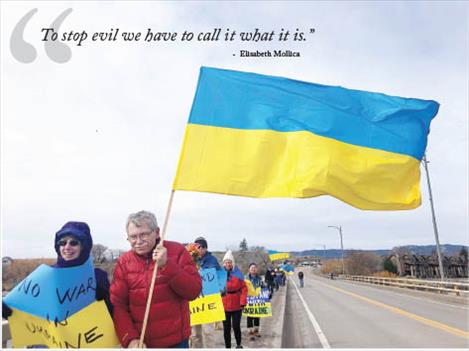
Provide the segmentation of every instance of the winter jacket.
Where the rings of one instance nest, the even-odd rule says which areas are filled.
[[[163,268],[158,268],[156,281],[150,309],[144,341],[148,348],[166,348],[177,344],[184,340],[188,339],[191,333],[189,306],[189,301],[198,297],[202,287],[201,278],[191,257],[182,244],[164,240],[164,246],[167,250],[167,262]],[[113,319],[116,332],[122,346],[127,347],[130,341],[140,337],[149,290],[155,265],[151,252],[146,256],[140,256],[131,250],[120,257],[116,265],[111,286],[111,300],[114,306]]]
[[[265,280],[267,284],[272,284],[274,280],[274,278],[273,271],[272,271],[268,269],[265,274]]]
[[[247,303],[247,294],[248,290],[242,274],[236,266],[232,271],[227,271],[227,277],[226,292],[222,298],[225,311],[231,312],[232,311],[238,311],[242,309]]]
[[[201,258],[199,262],[200,266],[202,269],[215,268],[218,270],[221,269],[216,257],[211,254],[212,253],[207,251],[203,257]]]

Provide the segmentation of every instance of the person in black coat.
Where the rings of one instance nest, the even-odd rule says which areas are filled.
[[[272,298],[274,290],[274,273],[272,267],[268,267],[266,271],[264,279],[266,283],[270,293],[269,296],[270,300]]]
[[[300,287],[303,288],[304,286],[304,274],[301,270],[298,274],[299,281],[300,283]]]

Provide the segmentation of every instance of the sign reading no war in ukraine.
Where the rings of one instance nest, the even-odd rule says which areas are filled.
[[[106,348],[118,346],[119,342],[116,336],[113,323],[104,301],[96,301],[65,320],[58,322],[52,322],[15,309],[9,320],[13,343],[13,347],[18,348],[23,348],[33,345],[42,345],[52,348]]]
[[[190,308],[190,318],[192,326],[202,324],[212,323],[217,321],[221,321],[225,319],[223,303],[221,298],[220,291],[226,284],[226,272],[223,270],[217,270],[213,268],[199,270],[202,280],[202,291],[200,296],[196,299],[190,302],[189,306]],[[224,281],[220,282],[219,278],[223,279],[224,276]],[[219,274],[220,271],[224,272],[225,274]]]
[[[95,295],[96,281],[91,258],[82,265],[74,267],[62,268],[51,267],[43,264],[36,269],[15,287],[3,300],[8,306],[44,319],[57,322],[61,322],[70,316],[84,308],[95,300]]]

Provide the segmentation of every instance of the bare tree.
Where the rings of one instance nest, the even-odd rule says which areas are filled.
[[[264,246],[251,246],[250,249],[251,251],[260,252],[266,252],[266,250]]]
[[[460,257],[464,257],[464,259],[467,263],[468,259],[468,252],[467,247],[463,246],[462,246],[460,251],[459,254]]]
[[[264,246],[251,246],[249,251],[253,253],[252,259],[253,258],[254,263],[256,263],[258,267],[258,270],[259,274],[265,274],[265,272],[270,265],[271,265],[268,253]]]
[[[391,253],[392,253],[399,256],[401,258],[405,255],[411,256],[412,254],[408,247],[402,246],[392,247]]]
[[[108,248],[105,246],[101,244],[94,244],[91,251],[91,255],[93,256],[95,264],[96,263],[101,263],[106,260],[105,259],[104,253]]]
[[[347,273],[353,275],[370,275],[381,270],[382,270],[382,262],[381,258],[377,255],[373,253],[369,252],[364,252],[355,251],[348,253],[346,263]]]
[[[322,274],[326,274],[328,275],[331,273],[338,275],[342,273],[342,264],[341,260],[337,259],[329,259],[322,264],[320,271]]]

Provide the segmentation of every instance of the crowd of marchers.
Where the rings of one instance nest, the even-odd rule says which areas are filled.
[[[123,348],[137,348],[142,330],[147,301],[154,269],[158,269],[155,284],[156,293],[152,294],[142,348],[188,348],[192,330],[190,322],[189,302],[197,298],[202,291],[202,282],[199,269],[213,268],[226,271],[226,284],[221,293],[225,315],[223,323],[223,334],[226,348],[231,348],[231,330],[233,330],[237,349],[242,347],[241,319],[243,309],[246,305],[248,292],[247,281],[255,288],[268,289],[270,298],[286,283],[286,273],[278,267],[269,266],[262,277],[258,272],[258,268],[255,262],[249,264],[248,272],[244,273],[237,267],[232,251],[228,250],[222,260],[222,266],[209,250],[206,238],[198,237],[190,244],[192,250],[196,248],[197,256],[192,255],[188,247],[176,242],[161,239],[159,227],[155,215],[147,210],[128,215],[126,225],[127,239],[131,248],[117,260],[111,283],[103,270],[95,268],[96,287],[95,291],[97,300],[104,300],[113,321],[116,334]],[[57,260],[53,267],[64,268],[82,265],[87,261],[90,255],[93,242],[89,226],[85,222],[68,222],[55,234],[54,247],[57,254]],[[260,318],[246,317],[249,341],[260,338]],[[2,315],[6,320],[13,315],[13,310],[2,301]],[[305,279],[301,271],[298,276],[301,288]]]

